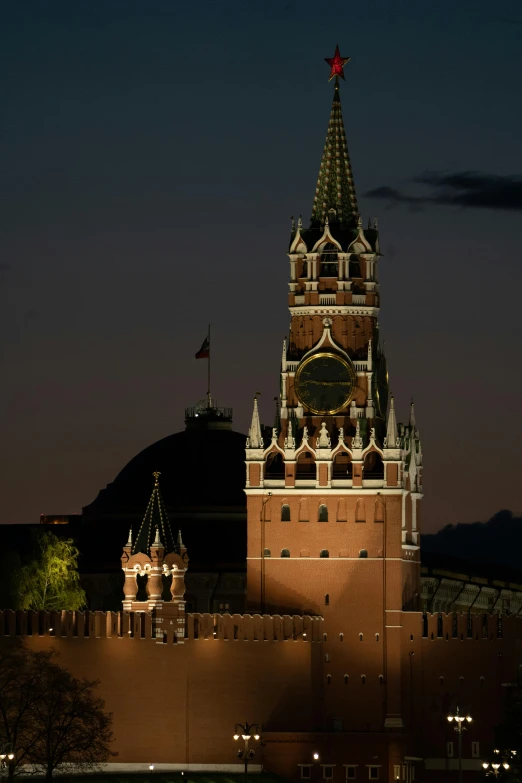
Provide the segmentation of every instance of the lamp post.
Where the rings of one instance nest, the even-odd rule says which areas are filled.
[[[236,741],[242,738],[244,742],[244,749],[238,751],[237,754],[238,758],[243,760],[244,766],[245,783],[247,780],[248,765],[255,755],[255,751],[249,748],[249,742],[252,738],[257,741],[260,739],[259,728],[257,723],[250,724],[246,721],[245,724],[236,724],[235,726],[233,738]]]
[[[466,729],[465,722],[469,723],[472,721],[472,717],[468,714],[464,716],[460,713],[460,708],[457,706],[454,714],[449,714],[446,719],[451,723],[455,720],[455,725],[454,729],[458,735],[458,759],[459,779],[459,783],[462,783],[462,734]]]
[[[4,770],[9,768],[9,763],[14,759],[15,755],[13,748],[12,743],[6,743],[0,747],[0,777],[2,777]]]
[[[503,775],[511,769],[511,765],[509,762],[516,757],[516,751],[511,750],[501,755],[500,750],[497,749],[492,752],[495,754],[492,761],[484,761],[482,766],[487,776],[493,775],[496,778]]]

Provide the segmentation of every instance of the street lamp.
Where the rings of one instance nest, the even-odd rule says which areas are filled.
[[[501,755],[500,750],[497,749],[492,752],[496,755],[493,761],[484,761],[482,766],[486,773],[486,775],[492,775],[497,778],[507,772],[511,767],[510,761],[516,756],[516,751],[508,751]]]
[[[465,722],[469,723],[472,721],[472,717],[468,714],[464,716],[460,713],[460,708],[457,706],[455,713],[447,715],[447,720],[451,723],[455,720],[455,725],[454,729],[458,734],[458,745],[459,783],[462,783],[462,734],[467,728]]]
[[[259,728],[257,723],[250,724],[246,721],[245,724],[236,724],[233,737],[236,741],[242,738],[244,742],[244,749],[238,751],[237,754],[238,758],[243,760],[244,764],[244,769],[245,781],[247,780],[248,764],[255,757],[255,752],[253,749],[249,749],[249,742],[252,738],[257,741],[260,739]]]
[[[14,754],[12,743],[6,743],[0,747],[0,778],[6,768],[8,770],[10,762],[15,758],[15,752]]]

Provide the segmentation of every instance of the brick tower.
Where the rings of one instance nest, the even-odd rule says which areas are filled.
[[[399,729],[403,726],[401,702],[401,613],[418,608],[420,569],[419,544],[419,502],[422,496],[421,479],[422,452],[412,404],[408,425],[397,424],[393,397],[389,401],[387,370],[379,334],[379,234],[376,221],[363,228],[358,209],[341,108],[339,84],[345,62],[337,52],[328,62],[335,80],[333,100],[309,228],[304,228],[301,218],[293,225],[289,249],[290,273],[288,301],[291,318],[289,339],[283,343],[278,409],[270,443],[263,436],[256,399],[246,448],[248,533],[247,598],[249,610],[273,613],[318,614],[324,615],[324,692],[323,729],[330,730],[333,722],[341,720],[344,731]],[[356,711],[349,696],[358,695]]]

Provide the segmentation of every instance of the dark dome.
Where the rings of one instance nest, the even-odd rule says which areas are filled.
[[[245,480],[245,436],[230,429],[189,429],[168,436],[146,448],[131,460],[108,486],[100,491],[96,499],[82,510],[84,518],[97,517],[101,515],[131,516],[144,514],[153,486],[153,471],[160,471],[160,488],[167,511],[192,510],[210,508],[218,509],[245,508],[246,500],[244,492]]]

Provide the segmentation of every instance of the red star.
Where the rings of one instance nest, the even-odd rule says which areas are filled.
[[[333,58],[325,58],[325,62],[329,65],[331,69],[329,78],[329,82],[332,78],[340,76],[343,80],[345,79],[343,69],[345,64],[349,62],[350,58],[345,58],[341,57],[339,47],[340,46],[336,45],[335,53]]]

